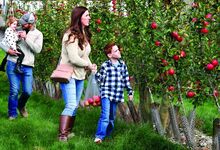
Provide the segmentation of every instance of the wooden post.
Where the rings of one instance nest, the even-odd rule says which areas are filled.
[[[131,118],[129,116],[126,112],[126,105],[125,107],[124,103],[119,103],[118,106],[119,111],[122,118],[124,120],[127,122],[131,122]]]
[[[211,149],[215,150],[219,150],[220,148],[220,118],[216,118],[213,122],[213,143],[212,147],[214,147]]]
[[[130,111],[132,118],[135,123],[139,123],[140,122],[140,118],[138,113],[133,103],[133,101],[129,101],[127,102],[128,106],[128,107]]]

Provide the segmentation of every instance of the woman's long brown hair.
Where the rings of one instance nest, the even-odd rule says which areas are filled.
[[[74,42],[76,38],[80,41],[79,42],[78,44],[81,50],[83,50],[83,45],[87,40],[90,44],[92,34],[91,33],[89,29],[89,26],[84,27],[84,31],[83,30],[82,24],[81,22],[81,18],[84,13],[88,10],[87,8],[82,6],[77,6],[79,7],[75,7],[72,11],[71,16],[71,21],[68,29],[67,30],[71,32],[69,35],[68,40],[64,42],[69,43]],[[70,41],[70,37],[73,36],[73,34],[75,38],[74,41]],[[83,33],[83,31],[85,35],[84,37]]]

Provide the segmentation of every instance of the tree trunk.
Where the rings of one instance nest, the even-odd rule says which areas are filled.
[[[129,107],[130,113],[132,118],[135,123],[139,123],[141,121],[138,113],[132,101],[128,101],[127,103],[128,105],[128,109]]]
[[[189,124],[191,132],[190,131],[192,139],[194,139],[194,130],[195,126],[196,112],[196,106],[190,113],[189,119],[187,120],[189,120]]]
[[[160,110],[161,122],[164,129],[166,132],[167,127],[168,129],[169,121],[168,123],[169,119],[169,114],[168,110],[169,106],[169,100],[166,94],[164,92],[163,94],[162,103],[160,107]]]
[[[171,105],[169,109],[170,122],[172,129],[174,137],[176,141],[180,141],[180,132],[177,120],[177,117],[175,109],[173,105]]]
[[[150,96],[148,88],[147,89],[146,84],[147,83],[143,82],[139,84],[138,85],[140,97],[140,101],[139,105],[141,118],[142,118],[143,122],[151,122],[150,102]]]
[[[219,150],[220,148],[220,118],[216,118],[213,122],[213,145],[212,146],[213,150]]]
[[[194,140],[191,135],[191,131],[189,123],[186,116],[182,116],[181,119],[184,133],[187,141],[187,145],[191,148],[194,149],[195,148],[194,141]]]
[[[159,109],[159,104],[155,103],[151,104],[151,111],[153,124],[154,124],[158,133],[162,136],[163,136],[165,132],[164,133],[164,129],[161,122],[161,117],[160,117],[158,109]]]
[[[125,103],[120,103],[119,102],[118,107],[120,114],[121,118],[126,122],[132,122],[132,119],[129,113],[127,113],[127,109],[125,105],[123,104]]]

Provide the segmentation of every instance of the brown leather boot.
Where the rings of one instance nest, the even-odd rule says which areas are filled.
[[[68,137],[67,135],[68,139],[69,139],[75,136],[75,135],[72,131],[72,129],[74,125],[75,120],[75,116],[71,117],[69,125]]]
[[[70,130],[70,125],[73,119],[71,116],[61,115],[60,118],[59,133],[59,141],[67,141],[69,132]]]

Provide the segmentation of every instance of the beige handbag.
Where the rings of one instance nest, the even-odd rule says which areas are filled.
[[[65,83],[69,83],[70,80],[73,72],[74,70],[72,65],[68,64],[60,64],[58,65],[57,66],[57,67],[52,73],[50,77],[52,81],[53,80],[55,82]]]

